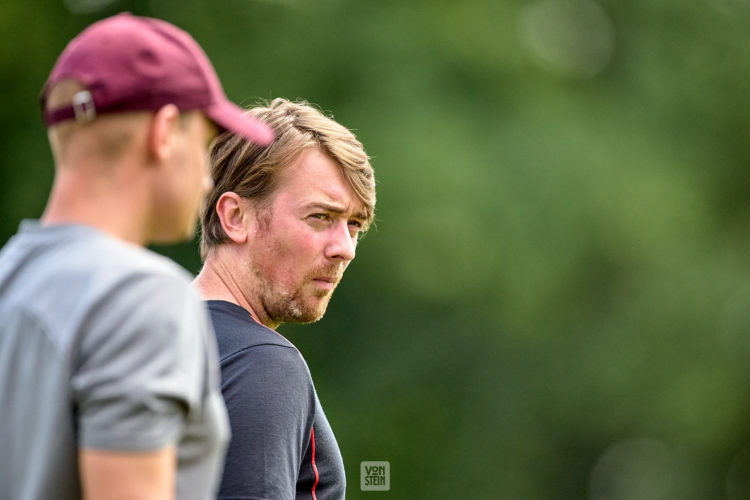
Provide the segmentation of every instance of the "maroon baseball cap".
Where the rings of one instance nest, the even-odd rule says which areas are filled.
[[[74,118],[80,122],[92,121],[98,114],[133,111],[156,110],[167,104],[175,104],[181,111],[200,110],[221,129],[236,133],[260,145],[268,145],[274,138],[272,129],[264,123],[246,114],[243,109],[228,100],[213,67],[202,49],[188,33],[165,21],[122,13],[92,24],[70,42],[59,57],[42,91],[41,100],[46,126]],[[77,93],[69,105],[47,111],[45,105],[48,92],[54,85],[63,80],[74,80],[85,86],[88,90]]]

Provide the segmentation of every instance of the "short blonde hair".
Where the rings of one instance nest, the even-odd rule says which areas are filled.
[[[287,166],[293,163],[305,149],[316,148],[326,154],[338,164],[345,178],[364,205],[366,219],[363,232],[367,230],[373,220],[376,199],[374,172],[363,146],[352,132],[305,101],[292,102],[282,98],[276,98],[271,103],[249,109],[247,113],[265,122],[274,129],[275,139],[269,146],[259,146],[229,132],[222,133],[212,144],[210,150],[210,166],[214,186],[208,196],[201,215],[201,255],[205,258],[210,249],[229,240],[223,229],[215,208],[221,195],[229,191],[260,204],[268,200],[275,190],[280,172]]]

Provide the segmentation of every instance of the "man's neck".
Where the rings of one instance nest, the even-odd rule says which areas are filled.
[[[261,307],[253,305],[253,301],[233,277],[238,273],[237,264],[232,265],[232,269],[225,265],[219,255],[220,249],[214,248],[206,259],[203,268],[192,283],[201,297],[205,300],[223,300],[237,305],[245,309],[258,322],[275,331],[280,323],[275,323],[268,318]]]
[[[44,225],[69,224],[80,224],[93,227],[113,237],[142,246],[147,243],[146,211],[133,186],[128,186],[127,189],[110,187],[89,178],[82,178],[74,172],[58,172],[48,201],[40,221]]]

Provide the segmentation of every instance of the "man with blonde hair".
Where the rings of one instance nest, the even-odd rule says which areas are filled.
[[[359,239],[373,221],[375,201],[374,173],[361,143],[347,129],[308,104],[276,99],[268,105],[251,109],[248,114],[271,125],[277,138],[265,149],[232,134],[221,135],[212,146],[210,163],[214,185],[202,214],[202,254],[206,262],[195,283],[200,294],[207,299],[218,342],[222,375],[222,391],[228,410],[232,432],[219,498],[342,499],[345,493],[345,473],[342,458],[333,433],[320,404],[306,362],[292,344],[274,330],[283,323],[309,323],[322,318],[334,290],[352,259]]]
[[[264,145],[274,137],[270,129],[227,100],[217,77],[202,49],[187,33],[164,21],[122,14],[95,23],[72,40],[59,57],[42,91],[42,108],[55,163],[55,181],[41,221],[25,221],[0,253],[0,422],[0,498],[18,500],[55,499],[209,499],[215,495],[228,435],[226,411],[221,399],[216,345],[206,310],[191,287],[189,273],[172,262],[142,247],[150,242],[169,243],[192,236],[200,204],[209,187],[207,146],[218,131],[229,130]]]

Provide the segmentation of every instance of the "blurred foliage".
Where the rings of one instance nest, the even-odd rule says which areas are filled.
[[[0,8],[0,82],[3,89],[0,184],[0,243],[12,235],[21,219],[40,215],[52,178],[52,164],[38,110],[38,92],[62,46],[90,22],[122,10],[164,18],[190,31],[210,55],[231,99],[246,105],[277,96],[308,99],[354,130],[372,156],[379,183],[377,225],[363,242],[323,321],[313,325],[281,327],[306,355],[345,458],[349,497],[553,499],[588,498],[597,500],[750,498],[750,174],[750,40],[747,36],[750,2],[743,0],[659,1],[530,0],[409,1],[197,0],[5,0]],[[366,493],[359,490],[359,461],[388,460],[392,465],[390,493]],[[195,272],[201,267],[195,243],[159,249]]]

